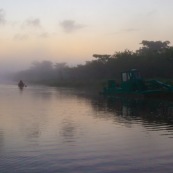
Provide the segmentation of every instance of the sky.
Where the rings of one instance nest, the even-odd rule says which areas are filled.
[[[141,46],[140,44],[142,40],[163,41],[169,40],[173,44],[173,24],[172,20],[173,12],[172,8],[173,4],[173,0],[90,0],[6,0],[0,0],[0,70],[24,69],[34,61],[48,60],[54,62],[65,62],[70,65],[81,64],[93,59],[92,54],[113,54],[118,51],[123,51],[126,49],[135,51]]]

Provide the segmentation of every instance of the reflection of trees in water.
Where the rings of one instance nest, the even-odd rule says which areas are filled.
[[[173,102],[164,100],[142,99],[136,99],[121,97],[123,98],[106,98],[102,97],[97,94],[92,94],[92,92],[84,90],[80,90],[80,92],[74,90],[74,92],[70,92],[69,94],[76,97],[76,95],[80,99],[85,100],[87,103],[92,105],[94,111],[99,112],[101,112],[93,115],[98,118],[112,119],[113,121],[117,121],[126,122],[129,124],[134,122],[137,121],[141,122],[145,125],[151,124],[160,125],[167,125],[170,129],[173,125]]]
[[[112,113],[116,118],[119,117],[129,121],[128,123],[136,121],[141,121],[144,125],[148,126],[150,124],[161,125],[165,125],[170,128],[172,129],[173,127],[173,118],[172,120],[173,114],[173,102],[169,102],[165,101],[148,99],[137,99],[117,98],[106,98],[101,98],[97,100],[98,102],[97,107],[95,101],[91,101],[93,102],[93,108],[97,111],[104,111],[108,113]],[[105,119],[107,115],[105,113]]]
[[[76,97],[82,101],[84,101],[88,104],[91,104],[94,111],[100,113],[92,114],[97,118],[102,118],[111,120],[118,123],[123,123],[128,126],[131,124],[141,123],[144,126],[148,128],[160,126],[164,126],[165,130],[167,128],[172,131],[173,131],[173,102],[169,101],[162,100],[144,99],[132,99],[123,97],[121,98],[104,98],[98,95],[96,91],[95,92],[91,92],[86,90],[79,90],[81,91],[76,90],[62,90],[61,93],[64,98],[67,95],[72,97]],[[68,121],[64,119],[63,126],[61,132],[61,134],[67,141],[73,139],[74,139],[77,130],[76,125],[73,121],[69,119]],[[63,91],[66,93],[64,94],[63,95]]]

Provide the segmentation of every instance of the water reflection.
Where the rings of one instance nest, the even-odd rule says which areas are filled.
[[[164,101],[164,100],[142,99],[117,98],[100,98],[96,100],[92,100],[92,105],[94,110],[96,111],[103,112],[100,114],[96,114],[97,118],[110,118],[117,123],[122,123],[127,124],[127,125],[140,123],[141,124],[146,128],[150,130],[164,130],[162,129],[169,131],[169,135],[173,135],[173,106],[173,102]]]
[[[32,120],[30,119],[29,118],[27,122],[21,122],[20,127],[22,132],[27,139],[31,141],[34,140],[38,139],[40,136],[41,135],[40,124],[43,120],[40,119],[39,121],[38,119],[31,117],[33,118]],[[26,121],[26,120],[27,119],[23,120]]]
[[[65,118],[62,123],[62,128],[61,126],[60,134],[63,138],[64,143],[71,143],[75,142],[76,130],[76,126],[74,122],[71,118],[67,117],[69,118]]]
[[[151,167],[154,172],[172,172],[167,169],[172,166],[173,159],[172,146],[173,128],[172,115],[173,117],[173,107],[171,103],[149,100],[141,100],[120,98],[118,99],[106,99],[99,96],[97,94],[93,95],[89,92],[66,89],[60,89],[44,87],[29,87],[20,94],[17,87],[3,87],[0,91],[0,108],[1,112],[0,121],[0,172],[19,172],[17,173],[30,172],[36,173],[43,172],[92,172],[96,173],[119,172],[148,172]],[[164,165],[160,171],[156,167],[160,165]]]
[[[4,145],[4,134],[2,130],[0,128],[0,151],[1,151]]]
[[[123,123],[127,122],[128,124],[133,123],[142,123],[146,128],[150,123],[150,126],[152,126],[157,129],[157,125],[162,125],[166,126],[170,129],[172,130],[173,122],[173,102],[165,100],[149,99],[144,99],[128,98],[124,97],[114,98],[103,98],[96,94],[92,94],[87,91],[83,90],[84,91],[79,91],[71,90],[70,93],[68,89],[69,94],[65,90],[64,92],[66,97],[77,97],[78,99],[82,99],[82,102],[87,102],[85,103],[91,104],[94,111],[100,113],[96,113],[92,116],[94,116],[98,118],[111,119],[115,121],[119,120],[120,124],[121,122]]]
[[[53,87],[52,89],[47,87],[37,87],[39,88],[34,87],[30,90],[32,91],[32,96],[38,99],[38,98],[47,100],[51,99],[54,93],[53,91],[54,91]]]

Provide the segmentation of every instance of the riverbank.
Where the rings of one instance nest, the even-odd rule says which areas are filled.
[[[30,81],[30,83],[35,84],[39,84],[48,86],[57,87],[62,87],[82,89],[82,88],[84,89],[88,88],[93,89],[97,89],[97,90],[101,89],[106,85],[107,81],[106,79],[104,80],[96,80],[98,81],[94,80],[68,80],[56,81],[50,80],[52,81],[48,80],[50,81],[43,80],[37,81]]]

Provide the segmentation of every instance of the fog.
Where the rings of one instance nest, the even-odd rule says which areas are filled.
[[[0,83],[7,83],[11,82],[11,78],[9,76],[13,75],[11,74],[16,74],[17,72],[24,71],[30,68],[34,62],[50,61],[51,62],[54,64],[63,62],[67,62],[65,63],[68,64],[69,67],[73,67],[79,64],[83,64],[85,63],[84,61],[74,57],[56,57],[52,56],[46,52],[42,50],[34,50],[36,51],[17,53],[18,52],[8,55],[0,55]]]
[[[47,67],[45,66],[44,68],[44,63],[48,63],[48,67],[50,64],[50,69],[53,69],[57,67],[54,67],[58,64],[60,65],[65,64],[69,67],[74,67],[80,64],[84,64],[86,62],[75,60],[68,60],[68,58],[64,59],[66,58],[57,59],[56,61],[56,58],[48,58],[47,56],[41,57],[33,57],[35,56],[30,57],[26,56],[22,56],[26,58],[10,58],[8,57],[0,60],[0,83],[3,84],[18,82],[19,79],[17,78],[18,79],[11,77],[19,73],[25,72],[28,70],[33,70],[34,65],[36,65],[36,69],[40,69],[37,65],[39,64],[41,65],[41,72],[47,71]],[[34,72],[30,75],[33,76],[34,76],[35,71],[32,71]],[[31,76],[30,78],[32,78]]]
[[[152,79],[156,79],[161,78],[165,80],[172,79],[173,69],[173,48],[169,41],[152,41],[142,40],[139,49],[135,51],[125,50],[121,52],[116,52],[112,55],[108,54],[96,54],[94,53],[92,58],[89,62],[88,60],[83,64],[79,62],[75,64],[73,60],[73,64],[68,61],[64,60],[63,58],[57,59],[47,54],[43,54],[43,52],[37,52],[24,55],[7,57],[1,60],[0,65],[0,83],[10,81],[16,82],[22,79],[31,83],[36,83],[48,85],[52,85],[57,86],[57,85],[64,86],[64,85],[68,86],[76,84],[79,85],[87,85],[95,83],[100,84],[107,80],[112,79],[116,79],[116,81],[120,82],[120,75],[122,71],[126,71],[132,69],[138,69],[142,73],[145,78]]]

